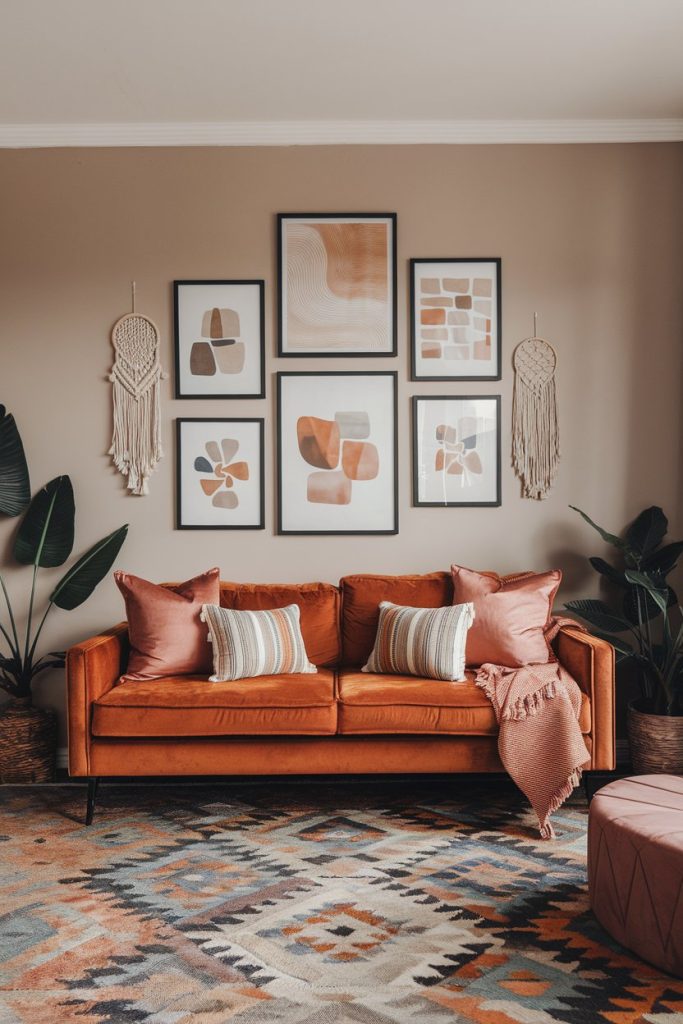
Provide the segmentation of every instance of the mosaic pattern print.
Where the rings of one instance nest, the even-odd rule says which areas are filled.
[[[0,1021],[10,1024],[130,1024],[290,1024],[444,1024],[449,1021],[483,1024],[673,1024],[683,1019],[683,982],[661,974],[612,943],[588,912],[585,875],[586,808],[578,796],[556,816],[557,841],[538,841],[532,815],[511,786],[493,779],[485,789],[469,778],[439,784],[427,779],[414,784],[319,785],[104,787],[93,828],[82,828],[83,788],[2,789],[0,822]]]
[[[201,330],[202,340],[193,342],[190,352],[190,374],[197,376],[214,376],[217,372],[225,374],[237,374],[243,371],[245,360],[245,344],[240,339],[240,315],[235,309],[215,307],[203,312]]]

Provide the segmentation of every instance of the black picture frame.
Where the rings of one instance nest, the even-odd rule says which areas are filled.
[[[175,529],[181,530],[265,530],[265,419],[256,417],[178,417],[176,421],[175,439],[176,443],[175,480]],[[183,522],[183,467],[182,463],[183,447],[183,426],[189,423],[244,424],[255,424],[258,428],[258,458],[259,462],[258,481],[259,492],[258,503],[258,521],[253,523],[230,523],[220,524]]]
[[[281,371],[276,374],[277,412],[277,535],[343,536],[364,535],[396,535],[399,531],[399,511],[398,506],[399,484],[398,433],[398,371],[371,370],[342,370],[340,371]],[[391,382],[392,411],[391,442],[393,450],[391,460],[393,479],[391,502],[393,525],[386,529],[300,529],[284,528],[283,521],[283,383],[292,378],[308,378],[312,384],[315,379],[341,377],[364,378],[388,378]]]
[[[390,213],[278,213],[277,218],[277,275],[278,289],[277,312],[277,355],[281,358],[396,358],[398,350],[397,309],[397,213]],[[323,220],[386,220],[391,226],[391,280],[392,294],[389,306],[391,317],[391,349],[384,351],[365,351],[361,349],[348,351],[320,351],[316,350],[296,351],[285,350],[284,335],[284,326],[285,320],[283,278],[283,226],[286,221],[295,219],[316,221]]]
[[[464,381],[489,382],[502,380],[502,259],[498,257],[444,257],[442,258],[411,258],[409,262],[410,326],[410,381]],[[496,339],[495,343],[496,361],[496,372],[492,374],[427,374],[418,372],[416,317],[416,271],[419,266],[437,264],[487,264],[495,266],[496,294],[495,302],[496,320]]]
[[[501,395],[453,395],[414,395],[411,402],[412,422],[412,502],[414,507],[500,507],[502,503],[501,480]],[[474,401],[489,401],[494,403],[496,412],[495,475],[495,499],[486,501],[428,501],[420,498],[419,487],[419,475],[421,463],[421,453],[419,449],[418,424],[419,403],[452,402],[472,402]]]
[[[231,279],[223,280],[185,279],[173,281],[174,335],[175,399],[222,399],[226,398],[238,400],[245,399],[261,399],[266,397],[265,336],[265,279]],[[237,286],[254,286],[258,291],[259,329],[259,353],[260,365],[257,376],[258,390],[245,392],[235,392],[228,389],[222,391],[198,392],[183,390],[182,382],[180,320],[181,289],[192,286],[221,288]]]

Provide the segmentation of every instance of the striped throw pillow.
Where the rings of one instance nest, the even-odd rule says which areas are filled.
[[[318,670],[308,659],[300,627],[300,608],[295,604],[277,609],[261,611],[237,611],[206,603],[202,608],[201,620],[207,624],[212,647],[214,672],[209,681],[220,682],[265,675],[304,673],[314,673]]]
[[[470,603],[438,608],[417,608],[396,605],[386,601],[380,603],[380,615],[374,648],[362,672],[404,674],[459,682],[465,678],[465,648],[467,632],[474,618],[474,605]]]

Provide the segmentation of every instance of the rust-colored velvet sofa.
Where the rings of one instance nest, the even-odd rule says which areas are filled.
[[[221,604],[234,609],[267,609],[297,602],[301,611],[301,628],[310,660],[319,668],[317,674],[271,676],[209,685],[204,677],[188,676],[147,681],[118,682],[126,667],[128,648],[126,622],[71,648],[67,656],[69,774],[89,778],[88,821],[92,817],[97,779],[103,776],[307,774],[502,772],[497,750],[497,725],[490,704],[470,675],[466,684],[360,672],[374,644],[380,600],[426,608],[452,604],[451,574],[439,572],[418,576],[347,575],[337,587],[324,583],[289,585],[221,583]],[[584,692],[580,722],[594,769],[614,768],[614,651],[609,644],[577,629],[563,628],[554,643],[559,658]]]

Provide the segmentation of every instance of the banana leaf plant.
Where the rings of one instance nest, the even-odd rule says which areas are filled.
[[[661,508],[654,506],[645,509],[626,530],[623,538],[605,531],[580,509],[570,506],[616,550],[616,565],[611,564],[599,556],[588,559],[593,568],[613,585],[619,597],[615,608],[600,600],[576,600],[568,602],[565,607],[586,621],[594,633],[613,644],[618,661],[630,661],[636,665],[643,700],[642,709],[654,714],[673,715],[683,714],[683,609],[667,579],[683,553],[683,541],[663,543],[668,530],[668,520]]]
[[[32,680],[45,669],[63,667],[66,653],[59,651],[38,656],[38,644],[44,625],[54,606],[71,611],[84,602],[109,571],[126,537],[128,526],[122,526],[94,545],[66,571],[54,586],[47,600],[47,605],[39,619],[36,613],[36,586],[38,570],[63,566],[71,555],[74,542],[75,510],[73,487],[67,475],[55,477],[31,498],[28,467],[21,438],[13,416],[0,404],[0,514],[11,517],[23,515],[14,543],[13,556],[20,564],[32,566],[33,576],[25,627],[20,631],[4,578],[0,573],[0,582],[5,610],[0,612],[0,688],[13,697],[31,702]]]

